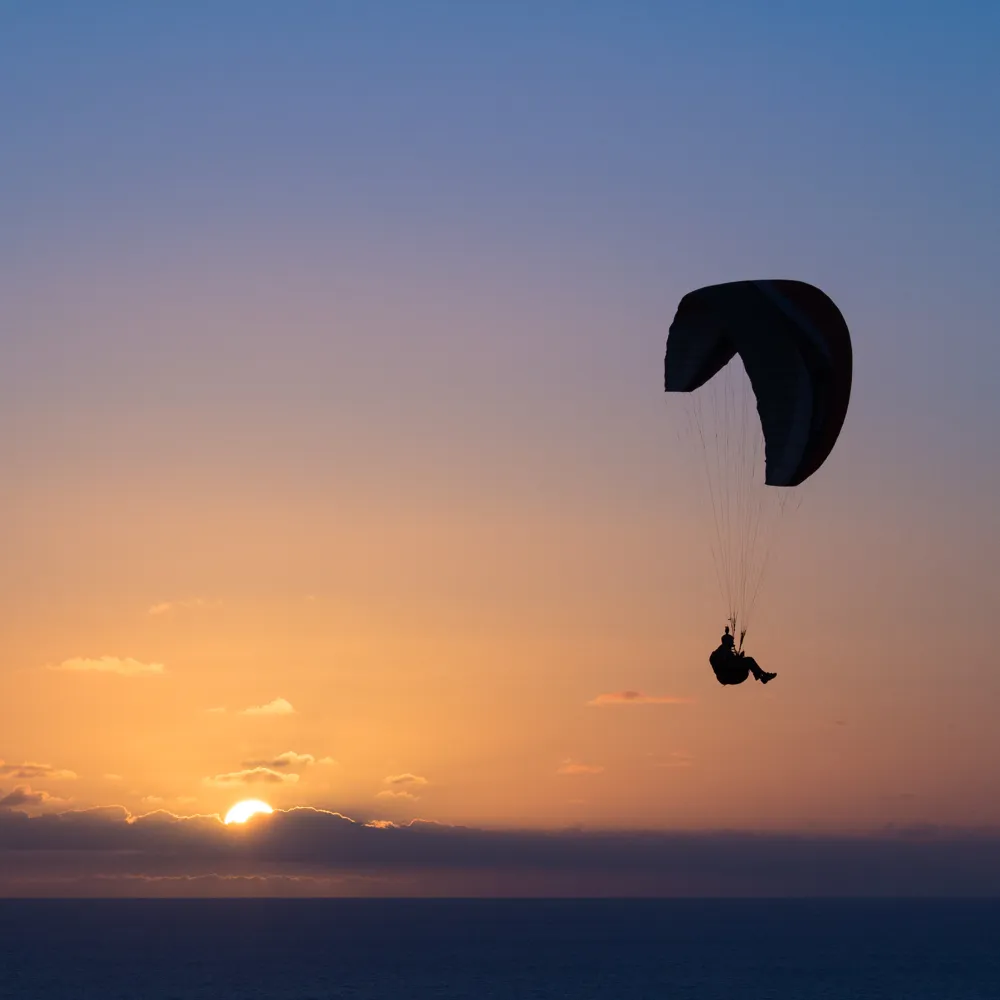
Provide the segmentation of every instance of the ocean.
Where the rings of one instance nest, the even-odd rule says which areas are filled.
[[[21,1000],[258,1000],[446,1000],[450,998],[609,998],[699,998],[705,1000],[1000,1000],[1000,901],[690,900],[0,900],[0,997]]]

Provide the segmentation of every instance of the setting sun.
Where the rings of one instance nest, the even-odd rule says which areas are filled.
[[[271,806],[261,800],[244,800],[233,806],[228,812],[225,818],[225,824],[243,824],[252,816],[258,814],[271,814],[273,810]]]

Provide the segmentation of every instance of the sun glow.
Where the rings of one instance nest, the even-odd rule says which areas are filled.
[[[225,824],[243,824],[252,816],[258,814],[271,814],[273,810],[271,806],[261,800],[244,800],[234,805],[228,812],[224,820]]]

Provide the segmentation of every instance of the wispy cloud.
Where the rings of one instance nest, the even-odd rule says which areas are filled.
[[[103,656],[98,658],[73,658],[65,660],[50,668],[57,671],[110,673],[125,676],[131,676],[158,675],[163,674],[165,669],[162,663],[145,663],[135,659],[109,656]]]
[[[11,764],[0,761],[0,775],[14,778],[36,780],[40,779],[69,780],[77,778],[76,772],[69,770],[55,768],[51,765],[34,762],[26,762],[19,764]]]
[[[424,786],[430,783],[425,777],[409,773],[388,776],[383,779],[383,783],[395,787],[402,786],[407,787]]]
[[[395,800],[402,800],[417,801],[419,797],[415,790],[429,785],[428,779],[420,775],[408,772],[399,774],[386,776],[383,780],[383,784],[390,786],[376,793],[376,798]]]
[[[658,768],[675,768],[690,767],[693,762],[693,756],[689,753],[678,751],[674,751],[664,760],[656,761],[654,766]]]
[[[567,759],[560,764],[555,773],[561,775],[593,775],[603,773],[606,769],[601,765],[595,765],[578,762],[571,759]]]
[[[214,607],[221,605],[220,601],[211,601],[201,598],[193,598],[183,600],[165,601],[153,604],[147,609],[147,613],[152,616],[162,616],[180,610]]]
[[[330,766],[339,764],[338,760],[330,756],[327,756],[322,758],[317,762],[321,765],[326,765]]]
[[[601,694],[586,703],[592,707],[613,707],[611,706],[654,704],[663,705],[690,704],[694,699],[664,695],[649,695],[636,691],[627,690],[625,691]]]
[[[283,698],[277,698],[266,704],[249,707],[244,710],[242,714],[247,715],[283,715],[294,714],[295,710],[289,701]]]
[[[243,768],[261,768],[284,769],[300,767],[308,767],[316,762],[313,755],[297,753],[293,751],[287,751],[272,758],[243,761]]]
[[[205,783],[215,785],[240,785],[296,783],[299,779],[299,775],[294,773],[281,773],[266,767],[259,766],[234,772],[219,774],[205,779]]]

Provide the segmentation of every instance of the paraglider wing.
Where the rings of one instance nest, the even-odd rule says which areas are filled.
[[[665,391],[690,392],[705,384],[738,353],[754,391],[765,443],[765,484],[772,486],[796,486],[815,472],[829,456],[843,425],[849,402],[852,373],[852,351],[849,330],[837,306],[818,288],[803,282],[787,280],[739,281],[706,287],[683,296],[669,332],[665,361]]]

